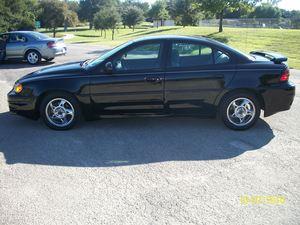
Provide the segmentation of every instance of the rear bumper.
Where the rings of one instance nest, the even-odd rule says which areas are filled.
[[[58,47],[53,49],[54,51],[55,56],[58,56],[67,54],[67,48],[65,47]]]
[[[42,57],[47,59],[54,58],[57,56],[65,55],[67,54],[67,50],[66,46],[62,46],[58,47],[55,47],[50,49],[48,48],[47,50],[43,52]]]
[[[8,104],[10,112],[18,114],[29,118],[36,119],[39,117],[37,110],[35,108],[35,99],[31,97],[27,97],[21,96],[12,91],[7,94]]]
[[[286,82],[288,83],[283,83],[277,86],[269,87],[267,89],[261,90],[261,94],[264,100],[264,115],[265,117],[270,116],[278,112],[288,110],[290,109],[294,99],[295,93],[295,84],[291,82]]]

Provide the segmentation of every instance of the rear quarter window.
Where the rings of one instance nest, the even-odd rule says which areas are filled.
[[[225,64],[230,62],[230,56],[227,54],[219,50],[217,50],[216,52],[215,50],[214,56],[214,60],[215,64]]]

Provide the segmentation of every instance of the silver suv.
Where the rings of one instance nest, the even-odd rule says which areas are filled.
[[[5,60],[12,59],[26,59],[28,63],[32,64],[36,64],[40,62],[42,58],[47,61],[51,61],[57,56],[66,54],[67,50],[66,46],[62,38],[51,38],[44,34],[36,32],[30,31],[16,31],[12,32],[5,33],[0,35],[0,39],[1,38],[6,40],[6,53]]]

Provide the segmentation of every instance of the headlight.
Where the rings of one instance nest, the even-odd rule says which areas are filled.
[[[14,92],[17,93],[21,93],[23,89],[23,87],[21,83],[16,83],[14,86]]]

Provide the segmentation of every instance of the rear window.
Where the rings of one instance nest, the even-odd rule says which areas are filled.
[[[46,35],[41,33],[36,32],[32,32],[32,33],[29,34],[32,35],[34,38],[42,40],[44,39],[48,39],[50,37]]]

